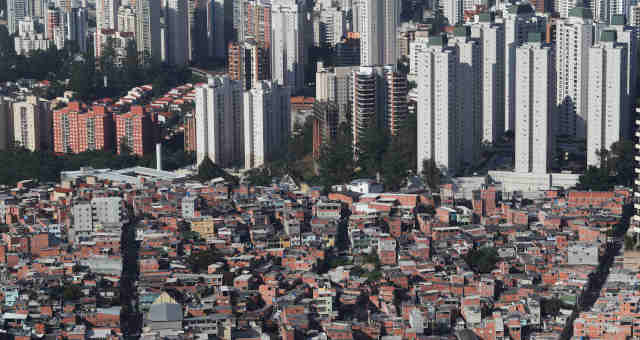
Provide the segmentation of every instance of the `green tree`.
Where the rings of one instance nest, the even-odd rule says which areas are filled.
[[[559,313],[560,309],[564,307],[564,304],[561,300],[556,298],[551,298],[553,299],[543,299],[541,302],[541,309],[542,315],[549,316],[557,316]]]
[[[219,262],[225,262],[224,257],[220,254],[214,249],[209,249],[211,250],[202,251],[195,253],[193,253],[187,258],[187,262],[193,271],[197,273],[201,272],[206,271],[209,265]]]
[[[205,157],[198,167],[198,173],[197,177],[200,181],[205,182],[219,177],[223,178],[227,181],[234,183],[237,183],[237,178],[230,175],[217,165],[210,160],[208,156]]]
[[[499,258],[498,253],[496,249],[491,247],[484,247],[477,249],[473,249],[467,253],[464,257],[465,262],[475,271],[481,273],[488,273],[492,271],[496,267],[496,263],[499,262]]]
[[[351,136],[350,131],[345,123],[339,130],[338,135],[334,141],[327,146],[323,148],[318,163],[318,171],[321,183],[326,186],[348,182],[352,179],[355,166],[353,158],[353,151],[351,145]]]
[[[441,182],[441,177],[442,175],[436,163],[433,159],[424,159],[422,165],[422,170],[421,175],[425,184],[429,187],[432,192],[436,192],[439,191],[439,187]]]
[[[630,186],[633,184],[634,176],[634,146],[632,140],[621,140],[612,144],[611,149],[611,155],[608,166],[613,175],[616,179],[616,184],[626,186]]]
[[[122,155],[130,155],[134,152],[133,151],[126,137],[122,137],[119,141],[119,154]]]
[[[91,96],[92,87],[90,82],[90,78],[87,77],[88,73],[88,67],[86,63],[78,62],[74,62],[72,65],[72,75],[70,81],[70,86],[73,91],[76,92],[77,96],[82,99],[87,99]]]
[[[579,190],[585,190],[606,191],[612,189],[615,183],[615,178],[611,177],[609,173],[608,169],[601,167],[589,166],[583,174],[579,178],[576,188]]]
[[[378,128],[375,122],[371,121],[366,126],[357,146],[357,166],[360,168],[359,177],[372,177],[376,176],[378,172],[382,172],[382,160],[388,146],[388,136],[385,131]]]
[[[603,191],[610,190],[614,185],[630,186],[633,184],[634,174],[634,162],[633,157],[634,155],[633,142],[629,140],[622,140],[612,144],[610,150],[604,149],[597,152],[600,162],[600,167],[589,166],[580,178],[576,187],[580,190],[590,190]]]
[[[634,250],[636,243],[636,241],[634,237],[627,235],[625,235],[624,238],[624,249],[629,251]]]
[[[382,176],[385,190],[396,191],[400,188],[407,175],[407,171],[410,167],[408,158],[405,152],[406,150],[398,140],[400,138],[394,138],[384,155],[382,165]]]
[[[83,296],[82,292],[80,287],[76,285],[71,285],[69,286],[65,286],[62,293],[65,300],[72,301],[76,300]]]
[[[212,162],[208,156],[206,156],[198,167],[198,179],[204,182],[218,177],[219,171],[218,167]]]

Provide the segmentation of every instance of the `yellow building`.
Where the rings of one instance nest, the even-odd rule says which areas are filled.
[[[159,304],[177,304],[176,300],[170,295],[166,292],[162,292],[153,302],[152,304],[154,305]]]
[[[215,238],[216,234],[215,232],[214,219],[210,216],[201,217],[195,218],[191,220],[191,230],[199,234],[201,238],[207,240],[210,238]]]

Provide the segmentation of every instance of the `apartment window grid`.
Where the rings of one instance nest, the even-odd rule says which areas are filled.
[[[96,150],[95,128],[95,123],[94,118],[88,118],[87,121],[87,149],[90,150]]]
[[[28,141],[29,139],[28,118],[27,114],[27,110],[24,106],[20,108],[21,130],[21,141],[20,141],[23,146],[27,146]]]

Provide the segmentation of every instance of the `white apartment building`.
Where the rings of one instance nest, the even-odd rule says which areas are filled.
[[[481,47],[481,91],[482,121],[481,125],[482,133],[482,141],[491,143],[496,142],[503,133],[505,129],[505,125],[504,82],[505,81],[504,72],[505,62],[504,64],[505,43],[504,26],[499,23],[495,23],[491,13],[483,13],[477,16],[475,23],[471,25],[472,37],[480,39]]]
[[[481,74],[481,45],[479,41],[470,37],[470,27],[463,26],[454,28],[453,37],[448,41],[449,45],[456,48],[458,59],[456,63],[457,71],[456,80],[458,83],[456,87],[458,102],[459,118],[456,123],[458,131],[462,132],[456,134],[457,140],[456,144],[459,145],[462,156],[462,161],[470,164],[479,158],[482,135]]]
[[[97,227],[116,228],[121,228],[128,220],[124,200],[120,197],[96,197],[88,201],[77,202],[71,209],[71,215],[73,219],[73,229],[72,234],[74,238],[84,235],[90,234],[96,231]]]
[[[515,60],[515,73],[517,77],[515,92],[515,172],[524,173],[537,173],[544,174],[548,173],[553,149],[553,122],[556,112],[555,67],[554,50],[551,45],[543,44],[542,33],[530,33],[528,41],[516,49]]]
[[[634,154],[635,166],[634,168],[635,174],[633,186],[633,194],[634,214],[631,219],[630,231],[634,233],[640,233],[640,161],[640,142],[634,142]],[[640,135],[640,107],[635,112],[635,117],[633,121],[633,124],[635,128],[635,134],[636,136]]]
[[[425,50],[428,46],[428,37],[416,37],[416,39],[410,42],[409,55],[409,76],[415,77],[417,74],[419,58],[420,53]]]
[[[50,145],[50,127],[52,123],[52,113],[49,108],[48,102],[41,100],[34,96],[30,96],[21,101],[14,102],[12,106],[13,138],[14,142],[29,150],[34,151],[39,150]]]
[[[9,35],[16,34],[18,31],[18,23],[22,20],[27,16],[29,16],[28,10],[29,0],[10,0],[6,2],[7,8],[7,17],[8,21],[7,26]]]
[[[14,39],[14,45],[15,51],[17,55],[29,55],[31,52],[39,50],[46,50],[54,45],[54,41],[46,39],[43,33],[37,33],[21,36],[16,36]]]
[[[570,16],[569,13],[577,4],[576,0],[554,0],[553,7],[554,11],[558,13],[560,18],[567,18]],[[580,4],[584,4],[582,1]]]
[[[602,31],[600,42],[589,49],[589,74],[587,140],[587,165],[601,166],[597,152],[603,149],[609,150],[612,144],[623,138],[622,128],[629,120],[625,110],[626,98],[627,55],[626,46],[616,42],[616,30]]]
[[[258,167],[272,160],[274,156],[284,151],[289,133],[291,114],[290,100],[291,96],[289,88],[276,85],[266,81],[260,81],[255,88],[250,89],[244,93],[244,115],[243,119],[244,125],[244,167],[248,169]]]
[[[457,145],[458,138],[457,134],[461,132],[456,125],[458,116],[456,87],[457,83],[456,77],[457,73],[457,56],[456,49],[446,45],[446,37],[442,36],[430,37],[429,46],[420,56],[417,82],[418,86],[417,127],[418,134],[417,149],[417,168],[419,173],[422,169],[422,162],[426,159],[433,159],[438,167],[454,172],[461,163],[462,154]]]
[[[243,88],[240,82],[231,80],[228,76],[209,77],[207,84],[196,89],[196,147],[197,165],[206,157],[215,163],[225,167],[241,163],[243,155],[243,129],[242,118],[243,112],[242,105],[243,101],[242,94]]]
[[[103,30],[118,30],[118,10],[120,6],[120,0],[96,0],[95,4],[96,10],[96,31],[99,32]]]
[[[629,25],[633,27],[637,31],[640,27],[640,3],[639,3],[634,6],[630,7],[629,12],[628,19],[629,17]]]
[[[73,230],[75,235],[86,233],[90,233],[94,231],[93,222],[93,217],[92,208],[90,202],[82,202],[74,205],[71,210],[71,214],[73,218]]]
[[[187,0],[168,0],[167,3],[165,18],[168,28],[167,55],[168,63],[174,65],[186,65],[189,60],[189,38],[187,30],[188,28],[188,5]]]
[[[624,16],[620,15],[613,15],[611,19],[611,25],[608,27],[616,31],[616,39],[617,43],[626,45],[627,54],[627,63],[626,76],[627,80],[626,89],[626,100],[623,112],[623,121],[629,123],[630,119],[632,107],[636,99],[637,92],[637,88],[636,84],[637,80],[638,42],[638,33],[634,27],[626,25]],[[622,128],[623,136],[626,139],[631,138],[632,132],[632,124],[625,123]]]
[[[91,199],[92,215],[94,223],[98,223],[105,227],[122,227],[123,224],[127,222],[126,213],[126,209],[124,204],[124,200],[120,197],[95,197]]]
[[[118,10],[117,17],[118,27],[119,31],[124,32],[131,32],[136,33],[136,13],[134,8],[127,6],[121,6]]]
[[[438,0],[439,9],[440,9],[450,25],[455,25],[464,22],[464,11],[472,11],[476,10],[478,5],[486,5],[480,0]]]
[[[304,85],[304,56],[306,47],[304,37],[304,12],[300,5],[294,0],[273,0],[271,9],[272,39],[271,54],[272,52],[272,65],[271,69],[273,82],[285,86],[290,86],[294,92],[302,89]]]
[[[161,50],[160,6],[160,2],[155,0],[136,0],[136,33],[135,35],[138,52],[141,57],[147,59],[145,62],[157,63],[161,61],[162,48]]]
[[[333,7],[326,8],[321,8],[321,10],[314,13],[313,27],[314,39],[314,46],[332,46],[340,42],[342,38],[346,34],[347,30],[346,23],[347,23],[345,13],[340,9]]]
[[[396,64],[398,56],[397,45],[397,30],[400,12],[400,0],[361,0],[359,12],[359,21],[361,37],[360,41],[361,65],[368,66],[386,64]]]
[[[10,117],[11,111],[10,104],[11,98],[0,96],[0,150],[6,150],[9,145],[11,139],[12,131],[12,126],[10,126]],[[2,219],[2,214],[0,214],[0,219]]]
[[[572,136],[578,139],[584,139],[586,135],[586,125],[588,106],[588,98],[589,50],[594,42],[591,11],[583,7],[577,7],[569,11],[569,18],[557,21],[556,32],[556,45],[557,99],[559,122],[559,129],[558,134]]]
[[[504,84],[505,88],[505,108],[504,129],[513,131],[515,127],[515,90],[517,74],[515,74],[515,49],[521,44],[526,41],[529,33],[538,32],[543,32],[546,28],[546,18],[536,16],[533,7],[528,3],[521,3],[509,7],[503,12],[503,16],[505,32],[505,51],[504,55],[505,59],[505,80]]]
[[[17,36],[14,39],[14,48],[17,55],[28,55],[32,52],[38,50],[46,50],[54,44],[54,41],[47,39],[45,35],[42,31],[42,26],[38,19],[38,18],[27,16],[18,22]]]
[[[593,21],[601,23],[610,23],[614,15],[621,15],[625,16],[629,15],[629,13],[631,6],[631,2],[628,0],[589,0],[589,7],[593,13]]]
[[[316,74],[316,101],[327,101],[334,102],[337,106],[339,117],[339,122],[346,122],[347,116],[351,110],[353,89],[352,82],[352,73],[360,68],[356,66],[347,66],[326,68],[319,62]]]

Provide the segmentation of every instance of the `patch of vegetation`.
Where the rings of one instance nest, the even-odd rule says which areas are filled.
[[[476,272],[481,273],[490,273],[496,266],[500,259],[498,253],[496,249],[491,247],[483,247],[478,249],[473,249],[467,253],[464,257],[465,262]]]

